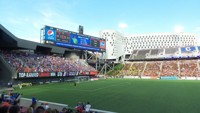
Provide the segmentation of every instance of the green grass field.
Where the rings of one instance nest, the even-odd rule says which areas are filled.
[[[30,97],[35,96],[40,100],[62,103],[67,104],[71,107],[74,107],[79,101],[84,102],[90,101],[92,108],[104,110],[112,111],[120,113],[200,113],[200,81],[183,81],[179,80],[175,81],[171,80],[145,80],[123,79],[107,79],[105,80],[101,80],[88,82],[80,83],[75,87],[72,83],[57,83],[44,85],[40,85],[28,87],[15,91],[22,93],[23,97],[32,98]]]

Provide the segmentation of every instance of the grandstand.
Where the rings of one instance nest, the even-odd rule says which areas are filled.
[[[130,57],[126,58],[125,63],[123,60],[125,59],[119,55],[122,58],[117,61],[112,61],[112,59],[105,60],[100,58],[102,57],[91,58],[91,60],[85,59],[81,56],[91,57],[96,54],[88,52],[85,54],[82,50],[65,47],[59,47],[54,45],[48,44],[43,44],[20,39],[16,37],[7,30],[2,26],[0,26],[0,36],[1,40],[0,45],[0,80],[8,82],[12,80],[23,82],[41,83],[60,82],[65,82],[73,81],[76,85],[76,82],[84,81],[84,80],[88,81],[90,77],[95,77],[98,73],[97,68],[101,68],[102,63],[105,67],[109,64],[115,66],[115,63],[123,62],[124,66],[122,69],[118,70],[116,76],[118,75],[122,78],[153,79],[170,79],[196,80],[200,80],[200,73],[199,60],[200,46],[195,46],[171,47],[170,48],[136,49],[132,50]],[[89,89],[79,89],[82,91],[93,90]],[[99,64],[97,64],[97,59],[99,59]],[[101,70],[107,71],[107,68]],[[110,70],[114,69],[110,66]],[[75,89],[69,89],[73,91]]]
[[[36,79],[38,79],[38,83],[41,79],[41,81],[58,80],[62,77],[62,79],[68,79],[68,77],[72,77],[78,75],[88,76],[93,75],[97,75],[97,70],[86,62],[86,59],[81,59],[84,53],[84,51],[67,48],[60,47],[38,43],[20,39],[15,36],[11,33],[5,28],[1,25],[0,28],[0,36],[1,40],[0,45],[0,59],[1,67],[0,74],[4,76],[0,76],[1,80],[8,81],[9,81],[13,78],[16,79],[27,80],[36,81]],[[32,78],[33,79],[28,79],[28,78]]]
[[[170,77],[175,77],[178,79],[189,79],[198,80],[199,78],[199,60],[197,59],[190,59],[186,58],[188,59],[157,59],[153,61],[152,60],[140,61],[127,62],[121,72],[124,72],[120,74],[126,76],[132,77],[130,76],[137,76],[137,78],[154,79],[158,79]]]

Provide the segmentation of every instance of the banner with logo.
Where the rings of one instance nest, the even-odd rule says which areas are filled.
[[[78,76],[79,74],[79,72],[77,71],[70,71],[68,74],[68,76]]]
[[[182,53],[195,52],[196,50],[197,49],[193,46],[194,47],[182,47],[181,50]]]
[[[18,73],[18,77],[16,78],[35,78],[39,77],[39,73],[33,73],[35,72],[31,73],[27,73],[23,72],[25,73]]]
[[[46,25],[45,30],[45,40],[54,41],[56,40],[56,29],[55,29],[51,27],[47,27]]]
[[[55,77],[56,75],[56,73],[55,72],[51,72],[50,75],[50,77]]]
[[[82,71],[84,72],[80,72],[79,75],[89,75],[91,73],[87,71]]]
[[[106,49],[106,44],[105,40],[100,40],[100,48]]]
[[[50,72],[40,72],[39,75],[39,77],[50,77]]]
[[[178,80],[178,77],[176,76],[161,76],[160,79],[165,80]]]
[[[98,71],[90,71],[90,75],[92,75],[93,76],[98,74]]]

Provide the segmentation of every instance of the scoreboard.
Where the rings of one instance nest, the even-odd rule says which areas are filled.
[[[62,31],[58,29],[56,31],[56,41],[59,41],[69,43],[70,41],[70,32],[68,31]]]
[[[105,52],[106,50],[106,44],[104,39],[98,38],[93,36],[85,35],[70,31],[66,30],[64,30],[48,26],[45,26],[44,30],[44,39],[46,44],[52,44],[58,46],[69,48],[73,48],[78,49],[87,50],[99,52]]]

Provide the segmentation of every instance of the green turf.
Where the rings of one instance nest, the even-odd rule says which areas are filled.
[[[98,109],[113,111],[120,113],[200,113],[200,81],[183,81],[179,80],[175,81],[171,80],[145,80],[123,79],[107,79],[105,80],[101,80],[97,81],[80,83],[76,87],[71,83],[57,83],[45,85],[41,85],[29,87],[24,88],[20,90],[17,90],[17,92],[23,93],[23,97],[31,98],[32,96],[36,96],[40,100],[50,101],[55,102],[67,104],[72,107],[76,105],[78,101],[85,102],[89,101],[92,105],[93,108]]]

